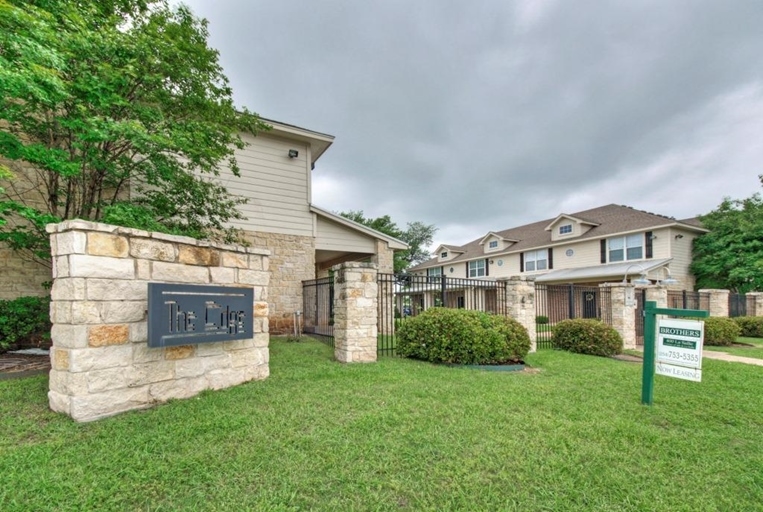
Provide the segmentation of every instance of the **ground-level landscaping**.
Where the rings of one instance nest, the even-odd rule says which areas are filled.
[[[763,338],[739,337],[734,345],[730,346],[704,346],[704,350],[708,350],[727,353],[732,355],[752,358],[763,359]]]
[[[526,357],[534,371],[503,373],[463,370],[389,357],[369,365],[342,365],[332,362],[331,348],[312,340],[295,343],[272,342],[270,379],[88,424],[79,424],[47,410],[46,376],[0,381],[0,510],[523,510],[759,510],[763,501],[763,368],[705,359],[702,384],[657,377],[654,407],[639,405],[641,364],[547,350]]]

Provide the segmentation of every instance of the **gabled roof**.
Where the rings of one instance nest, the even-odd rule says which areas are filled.
[[[381,240],[386,241],[391,249],[398,250],[404,250],[409,248],[405,242],[363,225],[318,207],[314,205],[310,205],[310,211],[318,215],[343,225],[371,237]]]
[[[585,233],[570,240],[551,241],[551,232],[545,229],[561,216],[496,232],[495,234],[506,239],[518,241],[502,253],[513,253],[579,242],[585,240],[606,238],[612,235],[666,227],[679,227],[699,233],[708,232],[694,219],[679,221],[673,218],[635,209],[631,207],[613,204],[603,206],[570,214],[569,217],[580,219],[594,226]],[[447,262],[451,263],[486,257],[484,251],[480,244],[484,236],[451,250],[460,252],[459,256]],[[414,271],[440,265],[443,263],[434,258],[409,269]]]
[[[312,150],[312,160],[311,164],[315,163],[329,147],[333,142],[335,138],[334,136],[269,119],[261,118],[261,120],[272,127],[272,131],[266,133],[276,135],[290,139],[310,143]]]
[[[495,232],[491,231],[490,231],[479,241],[479,245],[484,245],[488,238],[493,237],[500,239],[498,240],[506,241],[514,243],[518,242],[518,240],[506,238]]]
[[[458,253],[462,253],[465,251],[460,248],[461,247],[450,245],[442,244],[435,249],[435,254],[439,254],[443,248],[450,252]]]
[[[551,223],[544,229],[547,231],[551,231],[553,226],[561,219],[567,219],[571,221],[583,224],[594,226],[598,226],[599,224],[595,222],[586,220],[582,218],[566,214],[561,214],[551,221]]]

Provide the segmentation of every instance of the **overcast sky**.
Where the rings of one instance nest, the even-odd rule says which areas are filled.
[[[682,219],[713,210],[725,196],[741,199],[761,190],[757,175],[763,173],[763,3],[759,0],[554,1],[536,0],[387,0],[381,1],[342,0],[184,0],[196,14],[210,20],[210,45],[218,49],[237,103],[265,117],[333,135],[337,138],[313,170],[313,203],[333,211],[362,210],[370,217],[388,214],[400,225],[419,220],[440,228],[434,243],[461,244],[499,230],[611,203],[621,204]]]

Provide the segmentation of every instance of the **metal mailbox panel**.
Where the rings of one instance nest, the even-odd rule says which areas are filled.
[[[162,347],[253,338],[253,313],[254,293],[252,288],[154,283],[148,283],[148,347]]]

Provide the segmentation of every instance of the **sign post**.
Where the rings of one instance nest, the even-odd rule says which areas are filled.
[[[694,318],[705,318],[709,316],[709,312],[702,310],[691,310],[664,308],[658,308],[655,301],[646,301],[644,311],[645,318],[644,325],[644,356],[642,372],[642,404],[648,405],[652,405],[653,399],[655,367],[656,345],[655,341],[656,321],[656,315],[667,315]],[[670,339],[674,338],[678,341],[686,341],[684,336],[677,335]],[[701,334],[698,338],[699,343],[700,355],[698,363],[701,365]],[[680,347],[688,349],[690,347]]]

